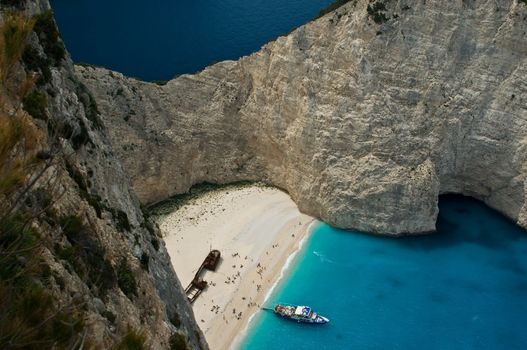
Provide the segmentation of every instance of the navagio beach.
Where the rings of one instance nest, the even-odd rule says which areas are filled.
[[[0,349],[243,350],[399,349],[404,350],[523,350],[527,348],[527,49],[527,0],[280,0],[250,1],[244,0],[148,2],[137,0],[0,0]]]
[[[527,344],[527,338],[521,334],[521,325],[527,322],[527,304],[523,297],[526,291],[527,251],[527,237],[524,230],[514,225],[501,215],[475,200],[458,196],[445,196],[441,199],[437,234],[395,239],[336,229],[300,213],[287,194],[277,189],[259,186],[228,186],[227,188],[205,191],[179,204],[176,210],[160,217],[160,224],[172,262],[185,287],[211,248],[221,250],[223,260],[215,272],[206,272],[202,277],[210,284],[193,304],[193,311],[211,349],[265,350],[270,348],[297,349],[396,348],[417,349],[426,341],[428,349],[459,348],[494,349],[498,348],[519,349]],[[282,319],[271,311],[277,303],[304,303],[332,320],[329,325],[313,326]],[[279,346],[275,339],[284,339]]]
[[[167,215],[162,215],[158,221],[165,238],[166,246],[174,267],[184,287],[191,282],[198,268],[211,249],[218,249],[221,253],[222,259],[215,272],[207,271],[202,278],[208,282],[208,286],[193,304],[193,311],[210,347],[214,349],[227,349],[238,344],[251,317],[263,307],[263,303],[270,290],[277,281],[289,257],[296,252],[307,235],[314,219],[299,212],[295,204],[286,193],[274,188],[259,186],[230,187],[205,192],[186,202],[176,210]]]

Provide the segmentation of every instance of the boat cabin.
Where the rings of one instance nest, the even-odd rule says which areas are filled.
[[[297,306],[295,310],[295,315],[297,316],[309,318],[310,317],[312,312],[310,307],[304,306]]]

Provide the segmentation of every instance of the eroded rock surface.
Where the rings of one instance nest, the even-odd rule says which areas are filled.
[[[3,326],[11,320],[17,326],[14,335],[3,327],[0,343],[9,348],[41,347],[46,348],[88,348],[99,349],[122,348],[130,336],[135,346],[156,349],[169,349],[171,336],[192,348],[208,349],[207,345],[197,324],[186,296],[173,268],[159,230],[142,208],[113,149],[92,97],[87,89],[76,76],[73,65],[58,36],[48,0],[5,1],[0,4],[0,25],[4,36],[6,23],[11,23],[8,30],[23,37],[17,23],[25,21],[32,23],[23,46],[19,50],[20,61],[15,60],[3,77],[0,91],[1,111],[14,120],[30,120],[39,152],[30,166],[22,170],[27,179],[12,191],[17,194],[11,211],[28,222],[38,241],[29,248],[8,251],[12,241],[30,239],[25,237],[15,239],[8,235],[29,235],[28,230],[5,228],[11,219],[4,209],[12,198],[1,193],[2,217],[3,263],[9,264],[8,255],[33,254],[39,266],[46,267],[46,274],[37,275],[32,267],[26,268],[27,257],[20,255],[22,263],[16,267],[16,278],[2,277],[2,282],[12,289],[1,289],[6,293],[14,293],[16,280],[31,279],[33,284],[21,282],[30,297],[24,299],[41,319],[28,321],[23,310],[14,314],[2,311]],[[28,140],[15,152],[29,158]],[[57,310],[54,315],[41,314],[51,305]],[[9,177],[2,172],[3,185]],[[2,159],[1,166],[13,161]],[[27,98],[38,94],[38,100]]]
[[[114,146],[142,202],[155,202],[186,191],[194,184],[205,181],[222,183],[244,179],[266,181],[287,190],[303,211],[336,226],[378,233],[416,233],[434,230],[437,213],[437,198],[440,193],[455,192],[477,197],[527,228],[527,4],[514,0],[460,1],[385,1],[387,22],[376,24],[366,10],[369,0],[355,1],[264,46],[259,52],[235,62],[229,61],[214,65],[195,75],[180,76],[163,86],[138,81],[101,68],[77,67],[77,73],[93,92]]]

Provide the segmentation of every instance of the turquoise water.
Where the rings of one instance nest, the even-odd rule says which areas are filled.
[[[437,235],[398,239],[383,238],[339,230],[320,224],[314,231],[289,275],[270,298],[268,305],[278,302],[301,303],[308,304],[331,319],[330,324],[323,326],[302,325],[279,318],[269,312],[263,311],[259,313],[243,344],[242,349],[406,349],[527,349],[527,233],[479,202],[465,197],[449,196],[441,199]]]
[[[59,26],[67,48],[76,62],[82,62],[104,66],[131,76],[135,76],[147,80],[167,80],[178,74],[197,72],[213,62],[229,59],[235,59],[256,51],[265,43],[308,21],[334,0],[149,0],[50,0]]]

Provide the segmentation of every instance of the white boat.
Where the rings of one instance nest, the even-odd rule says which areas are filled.
[[[277,304],[274,308],[273,312],[284,318],[304,323],[319,324],[324,324],[329,322],[329,319],[316,313],[308,306],[299,306],[293,305]]]

